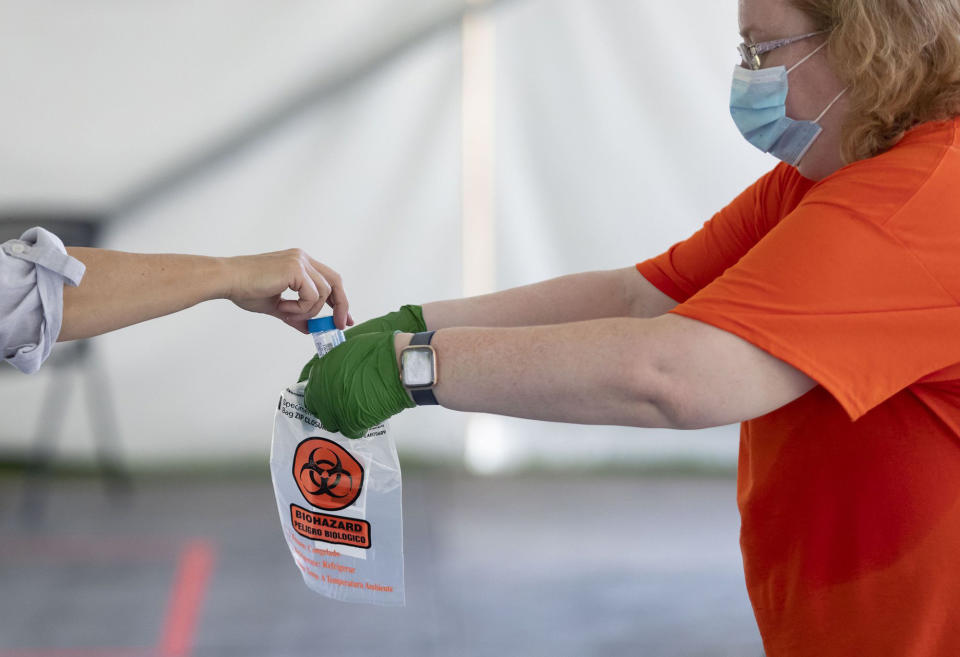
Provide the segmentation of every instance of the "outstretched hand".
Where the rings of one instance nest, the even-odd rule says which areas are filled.
[[[284,251],[248,256],[237,256],[225,260],[230,270],[231,285],[227,297],[242,309],[272,315],[302,332],[307,334],[307,320],[317,315],[326,304],[333,309],[334,321],[337,327],[343,329],[355,323],[349,313],[349,304],[340,275],[330,268],[315,260],[302,249],[290,249]],[[298,294],[299,299],[283,299],[281,295],[289,288]]]

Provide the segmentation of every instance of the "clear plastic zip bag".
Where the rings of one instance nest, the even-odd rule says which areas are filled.
[[[342,601],[401,606],[405,604],[402,513],[402,480],[397,451],[387,423],[371,428],[362,438],[354,439],[324,429],[320,421],[305,408],[303,392],[305,381],[286,389],[281,395],[275,416],[270,462],[273,485],[282,527],[287,544],[307,586],[321,595]]]

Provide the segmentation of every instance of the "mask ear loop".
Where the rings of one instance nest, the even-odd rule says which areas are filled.
[[[849,87],[847,87],[840,91],[838,95],[828,104],[820,114],[813,122],[818,124],[820,121],[838,100],[845,94]]]
[[[828,44],[825,40],[823,43],[801,59],[787,70],[788,75],[793,70],[799,66],[806,61],[820,50]]]
[[[817,118],[813,120],[813,123],[818,124],[819,122],[839,99],[845,94],[849,87],[842,90],[824,109]],[[825,40],[823,43],[805,56],[787,70],[788,74],[796,68],[806,61],[820,50],[828,44]]]

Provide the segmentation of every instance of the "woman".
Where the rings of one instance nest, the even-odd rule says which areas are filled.
[[[738,491],[747,586],[768,656],[960,656],[960,565],[960,264],[960,10],[955,0],[740,0],[743,61],[734,74],[730,112],[748,141],[783,160],[686,241],[633,269],[582,274],[483,297],[409,307],[351,329],[348,342],[308,367],[307,402],[327,427],[353,435],[414,403],[398,377],[398,358],[406,365],[424,364],[427,374],[406,379],[422,404],[436,401],[449,408],[568,422],[692,428],[742,421]],[[415,332],[434,331],[435,372],[429,372],[429,354],[405,350]]]

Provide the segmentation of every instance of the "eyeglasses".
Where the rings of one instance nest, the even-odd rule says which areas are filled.
[[[774,50],[792,43],[829,32],[829,30],[822,30],[798,36],[752,44],[743,43],[739,44],[738,49],[742,59],[743,65],[748,67],[755,71],[761,68],[760,56]]]

